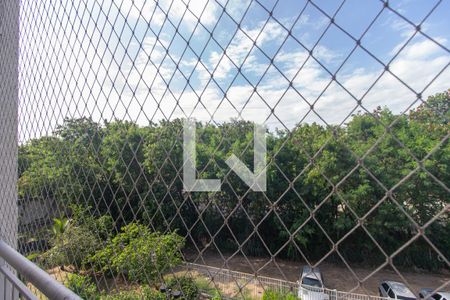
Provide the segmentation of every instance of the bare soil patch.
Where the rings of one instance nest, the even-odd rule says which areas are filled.
[[[301,269],[304,263],[277,259],[270,261],[270,258],[263,258],[236,256],[233,257],[225,256],[226,261],[219,255],[215,253],[203,253],[203,259],[197,258],[197,255],[193,253],[186,253],[186,259],[191,262],[248,273],[253,273],[257,270],[259,275],[293,281],[298,281]],[[332,289],[336,289],[340,291],[350,291],[372,295],[378,295],[378,286],[381,280],[385,280],[404,281],[391,267],[386,267],[373,274],[358,286],[358,279],[362,280],[376,270],[377,266],[351,266],[352,272],[344,265],[323,262],[319,266],[323,274],[326,287]],[[446,290],[450,290],[450,274],[447,270],[437,273],[399,269],[399,271],[407,282],[414,293],[424,287],[436,288],[447,283]]]

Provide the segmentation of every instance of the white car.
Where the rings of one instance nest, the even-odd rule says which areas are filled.
[[[407,300],[415,300],[416,296],[402,283],[393,281],[382,281],[379,287],[379,292],[380,296],[394,299]]]
[[[312,268],[308,266],[304,266],[300,279],[299,284],[298,297],[304,300],[328,300],[329,296],[324,292],[324,287],[323,278],[319,268]]]
[[[450,292],[448,292],[440,291],[433,294],[432,293],[434,290],[430,288],[424,288],[419,291],[419,297],[422,299],[429,298],[427,299],[434,300],[450,300]]]

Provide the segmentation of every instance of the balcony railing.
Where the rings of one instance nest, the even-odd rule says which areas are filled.
[[[44,295],[50,299],[71,299],[82,299],[74,293],[26,258],[9,246],[4,241],[0,240],[0,278],[4,277],[0,286],[0,299],[27,299],[31,300],[38,299],[24,283],[19,278],[16,273],[21,275],[25,279]]]

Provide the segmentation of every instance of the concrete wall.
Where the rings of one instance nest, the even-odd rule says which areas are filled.
[[[56,203],[56,201],[48,198],[42,199],[27,199],[19,203],[19,226],[28,228],[36,224],[37,225],[42,223],[46,224],[49,223],[53,224],[53,218],[60,217]],[[19,232],[21,232],[20,229],[19,227]]]
[[[18,215],[17,202],[17,191],[16,187],[17,175],[17,126],[18,104],[18,54],[19,32],[19,0],[0,0],[0,239],[2,239],[15,248],[17,247],[17,219]],[[9,284],[5,285],[4,281],[0,273],[0,295],[7,295],[11,288]],[[0,264],[4,263],[0,258]]]
[[[12,246],[16,246],[17,236],[17,218],[18,214],[17,203],[17,191],[16,187],[18,166],[17,161],[18,152],[17,147],[18,142],[17,137],[18,93],[18,67],[19,5],[19,0],[0,0],[0,238],[4,240]]]

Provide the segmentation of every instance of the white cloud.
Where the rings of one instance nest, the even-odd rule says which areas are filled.
[[[238,31],[229,45],[226,50],[226,55],[215,51],[210,54],[208,63],[213,70],[217,65],[217,69],[214,73],[214,76],[221,79],[231,75],[230,71],[234,68],[242,66],[245,60],[244,68],[250,69],[256,75],[261,75],[265,71],[266,67],[262,66],[255,54],[251,51],[257,49],[254,45],[254,41],[259,48],[266,43],[270,43],[282,38],[282,34],[284,30],[279,24],[273,21],[271,21],[266,24],[262,22],[253,28],[247,28],[245,27]]]
[[[165,31],[157,38],[148,35],[140,41],[133,41],[126,50],[115,35],[108,39],[99,29],[113,31],[109,24],[104,28],[86,24],[74,15],[61,17],[67,18],[73,26],[66,30],[58,30],[58,25],[49,19],[42,20],[44,26],[35,26],[33,19],[22,15],[21,33],[20,80],[20,137],[22,141],[34,136],[49,134],[66,117],[92,116],[96,120],[119,118],[130,119],[144,125],[150,120],[157,121],[163,118],[171,118],[191,115],[201,120],[209,121],[214,112],[214,121],[221,122],[240,116],[245,119],[268,123],[270,127],[294,126],[298,122],[321,122],[320,118],[310,111],[309,105],[318,100],[313,109],[328,123],[340,124],[356,105],[355,100],[336,83],[330,83],[331,77],[300,46],[283,49],[273,60],[284,76],[272,66],[261,81],[256,93],[251,85],[241,79],[234,82],[227,92],[226,100],[218,85],[211,84],[210,74],[215,68],[214,79],[224,90],[236,73],[235,65],[240,66],[247,56],[243,71],[257,82],[265,71],[267,59],[258,51],[251,51],[255,38],[259,48],[271,49],[283,39],[283,29],[271,20],[262,31],[263,23],[244,28],[246,34],[241,32],[236,35],[227,49],[225,57],[217,48],[205,52],[201,58],[202,66],[195,57],[184,57],[180,62],[179,69],[165,54],[172,36]],[[447,68],[429,87],[424,89],[450,61],[448,53],[430,40],[417,38],[412,40],[390,66],[390,70],[417,92],[422,92],[424,96],[449,89],[450,72]],[[416,100],[415,94],[389,73],[385,73],[363,99],[362,103],[369,111],[379,105],[388,107],[396,113],[402,112]],[[382,66],[373,68],[363,64],[363,67],[348,68],[338,74],[338,81],[357,98],[362,97],[382,72]],[[144,2],[140,0],[121,8],[130,11],[131,17],[136,18],[141,14],[145,18],[150,18],[154,10],[154,2]],[[320,45],[313,54],[326,65],[332,63],[341,54]],[[182,19],[187,28],[193,29],[206,1],[192,2],[192,14]],[[215,23],[220,8],[208,5],[202,17],[202,23],[211,25]],[[180,19],[185,7],[181,0],[176,0],[169,11],[173,20]],[[42,15],[51,8],[44,5],[41,11],[31,11],[31,6],[24,6],[22,13]],[[189,86],[180,71],[187,77],[195,70]],[[86,33],[75,34],[77,28],[85,26]],[[181,58],[171,52],[171,56],[176,62]],[[448,40],[437,38],[438,43],[446,44]],[[154,14],[151,22],[161,22]],[[288,87],[291,79],[296,90]],[[167,8],[164,0],[161,4],[162,10]],[[131,55],[137,51],[136,59]],[[166,84],[173,77],[170,86]]]
[[[311,104],[319,97],[314,109],[328,124],[341,124],[353,112],[358,102],[335,82],[330,83],[330,76],[317,64],[311,59],[305,65],[293,82],[299,93],[290,88],[286,94],[287,86],[282,84],[283,80],[275,76],[265,84],[258,87],[258,92],[272,108],[278,102],[281,96],[285,93],[274,112],[281,121],[291,127],[308,113],[310,108],[302,96]],[[397,76],[417,92],[421,92],[450,61],[449,56],[430,40],[414,42],[404,49],[391,65],[391,72]],[[378,106],[386,106],[396,113],[401,113],[408,109],[416,100],[415,94],[391,74],[386,71],[375,85],[364,97],[362,103],[367,110],[371,111]],[[269,119],[271,111],[253,92],[252,88],[247,85],[236,85],[230,88],[229,98],[238,108],[242,108],[244,103],[249,102],[241,116],[254,121],[264,121],[269,118],[268,123],[273,127],[282,127],[278,120]],[[358,68],[341,75],[338,79],[344,87],[350,91],[357,99],[363,96],[380,75],[382,71],[362,68]],[[284,72],[289,76],[296,73],[300,65],[308,57],[308,53],[301,51],[287,53],[282,52],[276,59],[277,63],[289,66]],[[427,95],[446,90],[450,81],[450,70],[445,70],[423,93]],[[305,121],[323,123],[318,116],[310,112]],[[225,121],[237,113],[229,108],[222,115]],[[336,55],[327,49],[329,57]]]
[[[124,0],[120,6],[121,13],[126,16],[127,15],[135,19],[142,19],[149,23],[161,26],[167,18],[175,25],[181,24],[181,26],[186,26],[191,32],[199,21],[205,25],[210,25],[215,23],[218,15],[218,5],[213,3],[212,1],[204,0],[189,1],[179,0],[148,1],[146,0]]]

